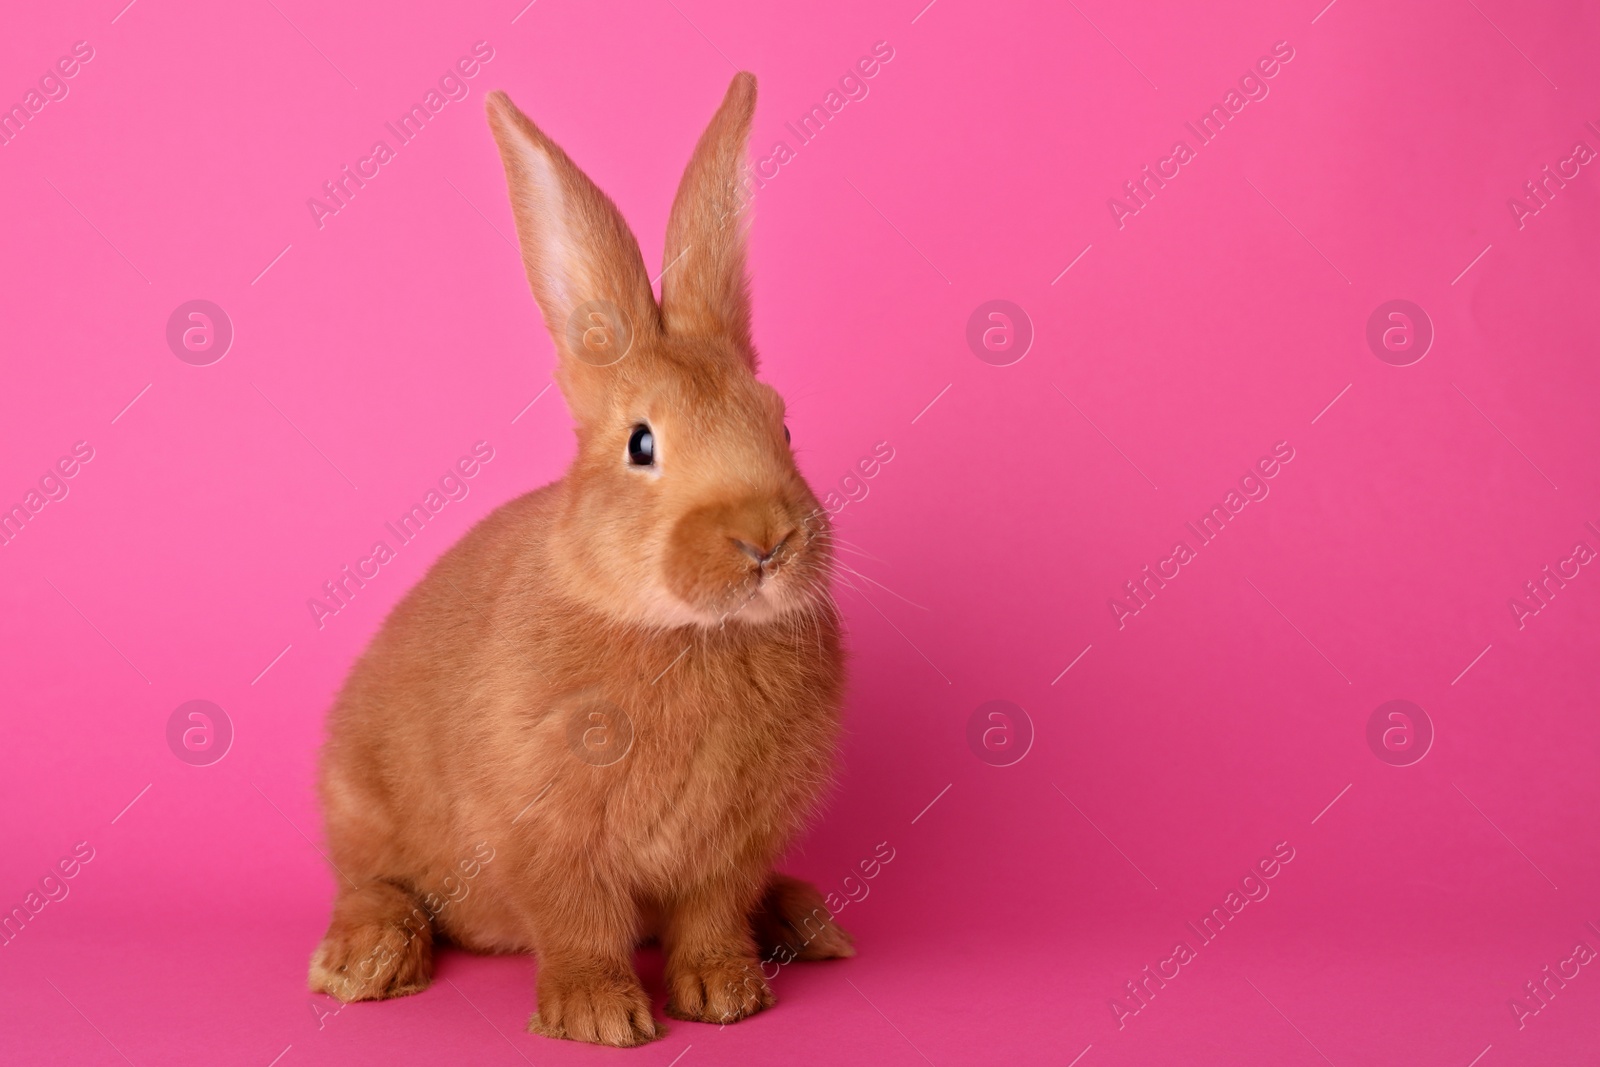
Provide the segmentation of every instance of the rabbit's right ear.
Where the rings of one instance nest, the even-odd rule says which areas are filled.
[[[640,333],[660,331],[659,311],[636,239],[611,200],[499,90],[488,94],[486,110],[504,165],[526,273],[559,357],[557,378],[575,415],[580,418],[603,401],[610,375],[600,370],[625,358]]]

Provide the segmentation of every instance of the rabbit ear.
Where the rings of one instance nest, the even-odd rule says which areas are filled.
[[[724,336],[753,360],[749,334],[750,307],[745,267],[745,237],[748,196],[745,169],[745,152],[756,100],[756,80],[752,74],[743,71],[735,76],[720,108],[701,137],[681,181],[670,214],[665,245],[661,309],[666,332],[697,336]]]
[[[527,276],[559,355],[558,379],[575,413],[607,377],[595,375],[590,368],[607,366],[626,355],[640,331],[658,331],[659,314],[637,242],[615,206],[573,162],[520,111],[502,91],[488,94],[486,112],[502,157]]]

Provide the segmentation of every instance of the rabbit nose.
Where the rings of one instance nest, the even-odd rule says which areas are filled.
[[[735,546],[744,554],[753,560],[760,568],[768,565],[789,540],[790,534],[786,534],[780,538],[768,549],[736,537],[731,539]]]
[[[755,561],[758,566],[763,566],[770,561],[773,550],[768,550],[741,539],[733,538],[733,543],[741,552]]]

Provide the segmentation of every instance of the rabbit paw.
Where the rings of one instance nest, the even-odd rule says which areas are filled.
[[[529,1019],[528,1030],[544,1036],[621,1047],[637,1046],[664,1036],[666,1028],[653,1019],[648,998],[636,977],[630,975],[605,978],[587,974],[566,978],[559,976],[541,977],[538,986],[538,1011]]]
[[[808,882],[775,873],[771,878],[765,898],[753,917],[753,928],[764,957],[783,965],[796,960],[820,960],[852,957],[856,954],[851,937],[833,918],[827,908],[822,894]]]
[[[431,938],[420,936],[402,927],[385,923],[333,931],[321,942],[312,958],[309,976],[309,989],[333,996],[343,1002],[384,999],[417,993],[427,988],[432,978]]]
[[[665,1013],[676,1019],[714,1023],[736,1022],[774,1004],[777,1000],[760,972],[756,960],[735,959],[707,959],[687,966],[669,966],[667,981],[670,993]]]

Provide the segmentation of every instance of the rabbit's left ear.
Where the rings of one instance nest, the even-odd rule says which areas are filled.
[[[754,363],[749,331],[750,311],[745,256],[748,197],[745,168],[746,147],[756,100],[756,78],[746,71],[735,76],[718,111],[700,139],[680,183],[669,217],[665,246],[661,309],[668,334],[725,338]]]

